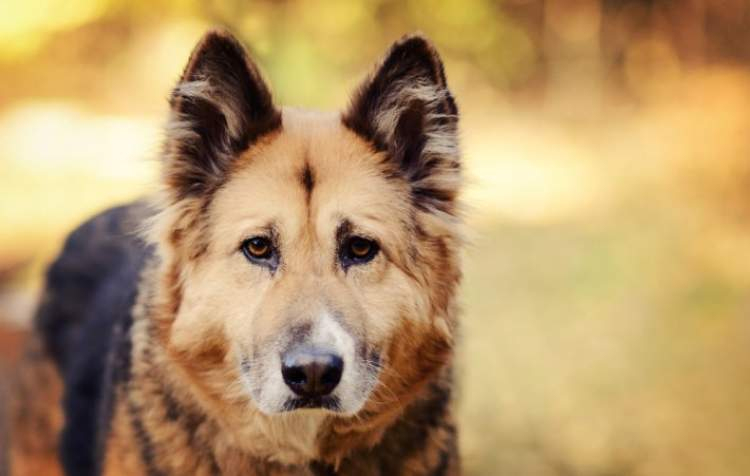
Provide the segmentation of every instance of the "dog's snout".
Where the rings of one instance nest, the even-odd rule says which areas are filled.
[[[330,351],[312,348],[304,348],[286,352],[282,357],[282,375],[285,383],[295,394],[307,398],[322,397],[330,394],[340,382],[344,365],[343,359],[338,355]]]

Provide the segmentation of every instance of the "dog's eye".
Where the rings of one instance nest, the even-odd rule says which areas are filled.
[[[246,257],[252,261],[259,260],[267,260],[273,255],[273,247],[269,239],[264,237],[254,237],[244,241],[241,248]]]
[[[342,250],[342,262],[347,266],[353,264],[362,264],[368,262],[373,259],[379,250],[379,246],[375,241],[361,237],[353,236],[346,241]]]
[[[349,249],[352,256],[360,259],[366,257],[371,251],[374,244],[372,241],[360,238],[353,238],[349,244]]]

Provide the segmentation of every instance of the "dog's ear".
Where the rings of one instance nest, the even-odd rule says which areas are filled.
[[[394,44],[379,67],[358,89],[353,96],[350,107],[342,116],[344,125],[371,142],[375,148],[388,154],[391,167],[411,183],[414,202],[418,207],[452,212],[460,181],[460,169],[457,131],[458,111],[454,100],[447,86],[443,66],[439,55],[426,38],[417,35],[406,37]]]
[[[194,49],[181,78],[170,97],[171,117],[167,132],[165,178],[167,186],[180,198],[205,193],[221,183],[232,161],[259,137],[281,126],[281,115],[273,103],[271,94],[255,64],[249,59],[243,46],[228,32],[214,31],[206,34]]]

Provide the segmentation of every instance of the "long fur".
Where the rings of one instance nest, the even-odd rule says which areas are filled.
[[[239,43],[226,32],[211,32],[199,43],[173,93],[165,144],[161,194],[149,201],[106,212],[77,230],[48,276],[46,297],[36,321],[47,353],[54,360],[65,387],[65,427],[61,441],[61,458],[66,474],[381,475],[455,475],[460,473],[456,428],[452,416],[452,361],[458,322],[457,288],[460,282],[461,219],[458,198],[461,182],[457,108],[446,82],[442,63],[432,44],[419,35],[400,39],[354,94],[349,108],[340,115],[276,108],[264,80]],[[279,373],[279,355],[291,346],[322,341],[348,351],[334,409],[295,409]],[[280,252],[278,270],[250,263],[239,249],[243,240],[256,235],[266,236]],[[344,267],[339,259],[348,238],[371,237],[379,246],[379,253],[366,264]]]

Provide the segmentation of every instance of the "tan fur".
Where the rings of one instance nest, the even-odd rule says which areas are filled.
[[[207,215],[211,219],[198,228],[208,235],[209,248],[195,261],[188,261],[193,244],[185,233],[176,247],[168,231],[181,228],[189,203],[164,209],[154,227],[162,254],[162,296],[172,295],[171,289],[179,288],[182,301],[174,318],[168,303],[159,324],[167,328],[165,364],[181,369],[172,375],[187,380],[174,382],[173,387],[194,386],[207,410],[225,422],[226,438],[241,447],[252,441],[247,450],[258,457],[293,464],[324,456],[317,449],[317,435],[324,422],[349,438],[365,430],[363,442],[374,444],[380,431],[397,416],[430,373],[410,362],[415,354],[421,356],[420,365],[437,368],[450,356],[455,301],[432,283],[457,281],[457,257],[451,253],[461,239],[454,231],[456,225],[421,213],[413,225],[407,185],[383,177],[378,154],[354,134],[343,127],[337,115],[287,110],[283,112],[283,132],[269,138],[236,162],[233,178],[217,193]],[[261,341],[300,316],[286,312],[302,299],[308,309],[318,301],[336,302],[352,327],[361,326],[369,340],[393,349],[387,356],[392,362],[365,412],[356,419],[332,419],[323,415],[286,415],[270,418],[255,410],[237,376],[237,351],[251,352],[254,340]],[[352,218],[364,231],[379,238],[385,256],[366,270],[355,269],[347,279],[333,266],[336,221],[345,216]],[[266,271],[252,267],[238,254],[238,244],[274,220],[278,220],[286,258],[283,278],[272,284],[264,277]],[[310,203],[306,203],[298,178],[305,164],[315,171],[316,182]],[[416,247],[436,264],[422,269],[408,253]],[[180,275],[170,279],[169,269],[181,258],[185,260]],[[428,237],[417,237],[417,224]],[[330,456],[334,461],[342,455],[335,451]]]

